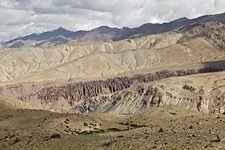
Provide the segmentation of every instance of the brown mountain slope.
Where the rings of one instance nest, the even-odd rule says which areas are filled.
[[[225,32],[224,25],[217,22],[207,22],[207,23],[196,25],[187,30],[175,31],[162,34],[146,36],[141,38],[124,40],[110,43],[103,42],[91,43],[69,44],[55,47],[41,48],[8,49],[0,50],[0,69],[1,73],[0,78],[0,82],[24,82],[67,79],[84,80],[89,80],[106,78],[133,73],[138,73],[161,70],[165,68],[182,68],[185,66],[198,66],[198,62],[203,62],[223,59],[225,54],[223,50],[224,34]],[[219,30],[221,36],[217,36]]]
[[[201,24],[193,25],[189,27],[162,34],[153,35],[140,38],[124,40],[110,43],[105,42],[89,43],[71,44],[54,47],[44,48],[12,49],[5,49],[0,52],[0,69],[1,73],[0,75],[1,85],[0,94],[6,96],[17,98],[29,103],[33,108],[44,109],[56,111],[68,111],[81,104],[81,108],[75,109],[75,111],[82,111],[86,112],[87,108],[83,109],[83,100],[103,94],[108,94],[122,90],[125,90],[135,84],[136,80],[140,83],[152,81],[168,77],[180,76],[201,73],[205,73],[213,69],[213,71],[219,71],[224,70],[224,59],[225,53],[223,47],[224,34],[225,32],[223,24],[214,21]],[[135,110],[131,108],[124,109],[124,105],[120,107],[127,112],[140,111],[142,107],[140,102],[140,107]],[[116,111],[112,106],[112,112],[121,113],[121,110]],[[196,93],[189,97],[189,99],[195,99]],[[113,100],[107,97],[104,102]],[[99,109],[94,102],[94,109]],[[105,112],[106,105],[100,112]],[[207,111],[212,111],[208,108],[211,105],[207,105]],[[138,97],[138,102],[144,97]],[[159,72],[165,70],[170,72]],[[221,36],[217,36],[219,31]],[[181,85],[185,86],[181,81]],[[147,102],[151,102],[150,98]]]

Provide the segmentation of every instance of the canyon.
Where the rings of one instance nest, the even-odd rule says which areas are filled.
[[[0,79],[0,95],[11,98],[15,98],[29,104],[31,108],[49,110],[59,112],[77,112],[81,113],[90,112],[107,112],[105,109],[100,111],[98,107],[105,107],[109,102],[115,103],[113,94],[126,90],[140,83],[149,83],[168,78],[213,72],[224,71],[225,67],[224,62],[225,24],[210,20],[199,24],[192,24],[187,26],[170,32],[114,42],[98,42],[76,43],[47,48],[1,49],[0,68],[1,72]],[[96,96],[99,103],[92,101]],[[95,103],[92,105],[86,107],[86,103]],[[143,110],[142,105],[141,107],[133,112]],[[132,113],[130,109],[122,113]],[[108,94],[112,96],[103,97]],[[154,95],[154,89],[151,94]],[[188,99],[194,99],[192,96]],[[112,107],[111,105],[106,107]]]

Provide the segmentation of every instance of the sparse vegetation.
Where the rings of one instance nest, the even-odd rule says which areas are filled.
[[[133,128],[130,129],[135,128],[147,127],[147,125],[141,125],[133,123],[124,122],[120,122],[117,124],[125,125]]]
[[[118,132],[131,130],[135,128],[138,128],[147,127],[146,125],[142,125],[134,124],[132,122],[132,124],[120,122],[119,124],[124,125],[125,125],[128,127],[124,129],[116,128],[111,128],[96,130],[89,130],[91,131],[86,130],[78,133],[78,134],[83,135],[90,135],[103,133],[112,132]]]
[[[142,125],[134,124],[130,124],[130,126],[135,128],[148,127],[146,125]]]

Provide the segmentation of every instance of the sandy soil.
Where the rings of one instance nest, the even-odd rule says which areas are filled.
[[[8,109],[7,107],[3,107],[0,111],[0,149],[8,150],[19,149],[30,149],[57,150],[63,149],[67,150],[72,149],[122,149],[144,149],[192,149],[209,149],[213,150],[220,149],[224,149],[225,145],[225,136],[224,132],[225,124],[225,117],[222,115],[209,115],[185,110],[172,107],[160,108],[143,113],[128,115],[117,115],[95,114],[84,115],[64,114],[60,114],[44,111]]]

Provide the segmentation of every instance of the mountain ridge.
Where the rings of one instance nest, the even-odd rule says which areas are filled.
[[[185,28],[174,30],[170,32],[131,39],[129,39],[113,42],[94,42],[72,43],[50,47],[42,48],[36,48],[6,49],[1,50],[0,54],[2,57],[0,60],[0,82],[23,81],[67,79],[72,79],[74,78],[83,80],[90,79],[107,78],[131,73],[155,71],[159,68],[161,69],[165,67],[173,66],[172,68],[178,67],[178,68],[187,66],[189,64],[191,65],[206,61],[218,60],[219,58],[223,59],[224,46],[225,25],[217,22],[208,22],[203,24],[197,24],[186,31]],[[220,32],[220,36],[216,35]],[[172,61],[176,58],[176,62]]]
[[[211,15],[207,15],[192,19],[189,19],[185,17],[174,20],[170,22],[166,23],[159,24],[159,23],[154,24],[150,23],[147,23],[135,28],[131,28],[127,27],[119,28],[114,27],[102,26],[96,28],[88,31],[81,30],[77,31],[71,31],[60,27],[57,29],[37,34],[38,33],[34,33],[26,36],[16,38],[2,43],[2,47],[7,48],[15,48],[28,47],[32,46],[33,47],[37,47],[54,46],[60,44],[64,44],[71,41],[79,42],[88,41],[98,41],[107,42],[123,40],[123,39],[139,37],[153,34],[157,34],[167,32],[175,29],[181,27],[193,24],[194,23],[199,23],[214,19],[215,20],[224,24],[225,24],[225,13],[221,14]]]

